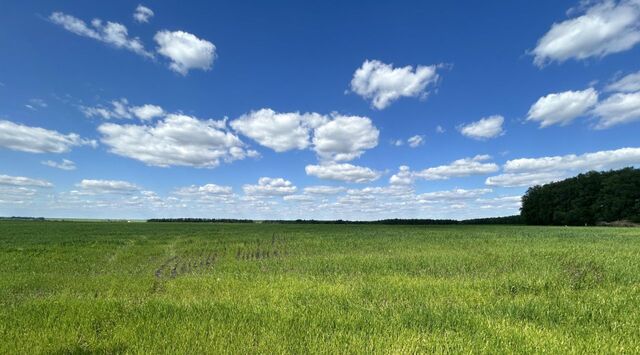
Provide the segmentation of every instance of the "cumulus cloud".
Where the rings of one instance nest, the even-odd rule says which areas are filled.
[[[310,144],[310,131],[315,128],[327,122],[328,118],[322,115],[315,113],[302,113],[297,112],[283,113],[278,113],[271,109],[266,108],[251,112],[231,122],[230,126],[237,131],[261,144],[278,152],[282,152],[295,149],[306,149]]]
[[[450,164],[427,168],[420,171],[410,172],[409,168],[405,166],[400,167],[399,173],[390,178],[396,183],[409,183],[409,179],[442,180],[446,180],[452,178],[493,173],[499,170],[498,164],[487,162],[486,161],[492,158],[488,155],[478,155],[474,157],[459,159],[452,162]]]
[[[541,128],[556,124],[563,125],[567,125],[576,118],[588,112],[598,101],[598,92],[592,88],[581,91],[568,91],[549,94],[540,98],[530,107],[527,117],[527,121],[532,121],[539,122]]]
[[[96,141],[83,139],[75,133],[63,134],[53,130],[43,129],[45,128],[27,126],[4,120],[0,120],[0,147],[7,148],[13,150],[32,153],[64,153],[70,151],[73,146],[91,145],[95,147]]]
[[[76,186],[83,190],[83,192],[92,194],[103,193],[128,193],[140,190],[138,186],[129,182],[118,180],[106,180],[86,179],[82,179]]]
[[[18,176],[0,175],[0,185],[18,186],[25,187],[52,187],[53,184],[45,180],[35,179],[26,177]]]
[[[390,177],[389,182],[392,185],[408,185],[413,184],[415,179],[413,173],[408,166],[403,165],[399,167],[398,173],[395,174]]]
[[[420,135],[415,135],[407,139],[407,141],[408,145],[412,148],[416,148],[421,145],[424,144],[424,137]]]
[[[131,106],[126,98],[120,98],[122,99],[110,101],[111,107],[97,106],[93,107],[85,106],[81,106],[80,109],[87,117],[97,117],[105,119],[131,119],[135,117],[141,120],[150,120],[157,117],[161,117],[166,114],[162,107],[155,105],[147,104],[140,106]]]
[[[621,93],[613,94],[603,101],[602,101],[594,108],[593,113],[599,120],[595,127],[597,129],[605,129],[617,125],[640,120],[640,91],[633,93]]]
[[[297,190],[297,187],[290,181],[280,178],[261,177],[258,181],[258,185],[251,185],[249,184],[243,185],[243,189],[246,195],[271,196],[281,196],[294,194]]]
[[[304,194],[321,195],[334,195],[344,191],[345,189],[344,187],[340,186],[334,186],[319,185],[315,186],[309,186],[304,188]]]
[[[218,166],[221,161],[229,162],[257,155],[255,151],[245,149],[244,145],[238,137],[225,129],[225,121],[201,120],[190,116],[175,114],[169,114],[164,119],[157,122],[153,125],[121,125],[110,123],[101,124],[97,130],[102,134],[101,141],[109,147],[111,153],[141,161],[148,165],[165,167],[173,165],[212,168]]]
[[[62,161],[61,162],[57,162],[52,160],[43,161],[42,163],[43,165],[63,170],[68,170],[66,171],[75,170],[76,166],[74,162],[70,160],[66,159],[62,159]]]
[[[606,88],[607,91],[622,92],[635,92],[640,91],[640,71],[630,74],[629,74],[610,84]]]
[[[154,118],[163,116],[165,113],[162,107],[156,105],[147,104],[140,106],[135,106],[130,108],[131,112],[137,117],[142,120],[149,120]]]
[[[590,7],[586,8],[582,15],[557,23],[553,24],[551,28],[538,42],[536,47],[530,52],[534,57],[534,64],[541,67],[550,62],[563,62],[569,59],[581,60],[591,57],[603,57],[607,55],[628,50],[635,46],[640,40],[640,3],[636,0],[624,0],[618,1],[604,0],[597,1]]]
[[[375,147],[378,142],[379,132],[368,117],[346,116],[337,114],[323,115],[316,113],[301,113],[297,112],[283,113],[278,113],[270,109],[261,109],[242,116],[229,124],[232,128],[262,145],[279,152],[312,147],[321,159],[333,161],[345,161],[357,158],[366,150]]]
[[[154,58],[153,54],[145,50],[144,46],[140,39],[136,37],[129,37],[127,28],[123,24],[107,21],[105,25],[101,19],[93,19],[90,26],[82,20],[70,15],[65,14],[61,12],[53,12],[49,18],[53,23],[61,26],[66,30],[80,36],[91,38],[108,44],[118,48],[123,48],[145,57]]]
[[[320,158],[325,160],[340,161],[348,161],[356,158],[363,154],[365,150],[374,148],[378,143],[379,132],[369,118],[356,116],[335,116],[332,120],[322,125],[315,129],[313,140],[314,149]]]
[[[637,166],[640,162],[640,148],[622,148],[617,150],[601,151],[577,155],[573,154],[561,156],[551,156],[536,158],[522,158],[507,161],[503,166],[504,174],[488,178],[486,181],[487,185],[496,186],[529,186],[559,180],[572,175],[592,170],[599,170],[616,169],[629,166]]]
[[[182,31],[170,31],[164,30],[156,33],[154,39],[158,46],[157,52],[171,60],[170,69],[171,69],[182,75],[186,75],[188,71],[193,69],[210,70],[216,55],[216,46],[207,40],[201,39],[190,33]]]
[[[141,5],[138,5],[134,12],[133,17],[136,22],[141,23],[148,23],[150,19],[154,16],[154,12],[149,8],[140,4]]]
[[[313,165],[307,165],[305,168],[307,175],[315,176],[321,179],[324,179],[357,183],[363,183],[377,180],[381,175],[381,173],[372,169],[366,167],[358,166],[346,163],[339,164],[337,163],[325,163],[327,164]]]
[[[502,127],[505,118],[499,115],[494,115],[484,118],[483,118],[478,121],[462,125],[459,127],[459,131],[465,136],[479,140],[484,140],[497,137],[505,133]]]
[[[419,65],[415,69],[411,66],[400,67],[394,68],[392,64],[386,64],[377,60],[366,60],[361,67],[356,70],[351,81],[351,90],[355,93],[364,98],[372,101],[372,105],[377,109],[383,109],[387,107],[394,101],[402,97],[425,97],[428,93],[427,89],[429,85],[434,86],[438,79],[437,68],[435,65],[425,66]]]

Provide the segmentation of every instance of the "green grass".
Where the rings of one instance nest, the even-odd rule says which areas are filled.
[[[483,226],[272,225],[268,224],[182,224],[4,221],[0,223],[0,353],[176,353],[461,353],[640,353],[640,229]]]

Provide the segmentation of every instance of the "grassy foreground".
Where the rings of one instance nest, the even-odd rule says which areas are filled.
[[[640,229],[479,226],[262,225],[46,222],[0,222],[0,353],[156,352],[221,353],[384,353],[441,352],[520,353],[524,352],[583,353],[640,353]]]

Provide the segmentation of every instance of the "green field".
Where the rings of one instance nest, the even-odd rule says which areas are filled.
[[[418,226],[130,223],[5,221],[0,223],[0,353],[152,353],[419,353],[430,352],[528,353],[640,353],[640,229],[500,226]]]

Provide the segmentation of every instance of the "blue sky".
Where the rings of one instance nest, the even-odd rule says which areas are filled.
[[[197,217],[357,219],[400,218],[466,218],[518,214],[519,199],[528,186],[561,179],[581,172],[640,165],[640,0],[617,1],[403,2],[236,2],[76,2],[18,1],[2,3],[0,27],[0,215],[102,218]]]

